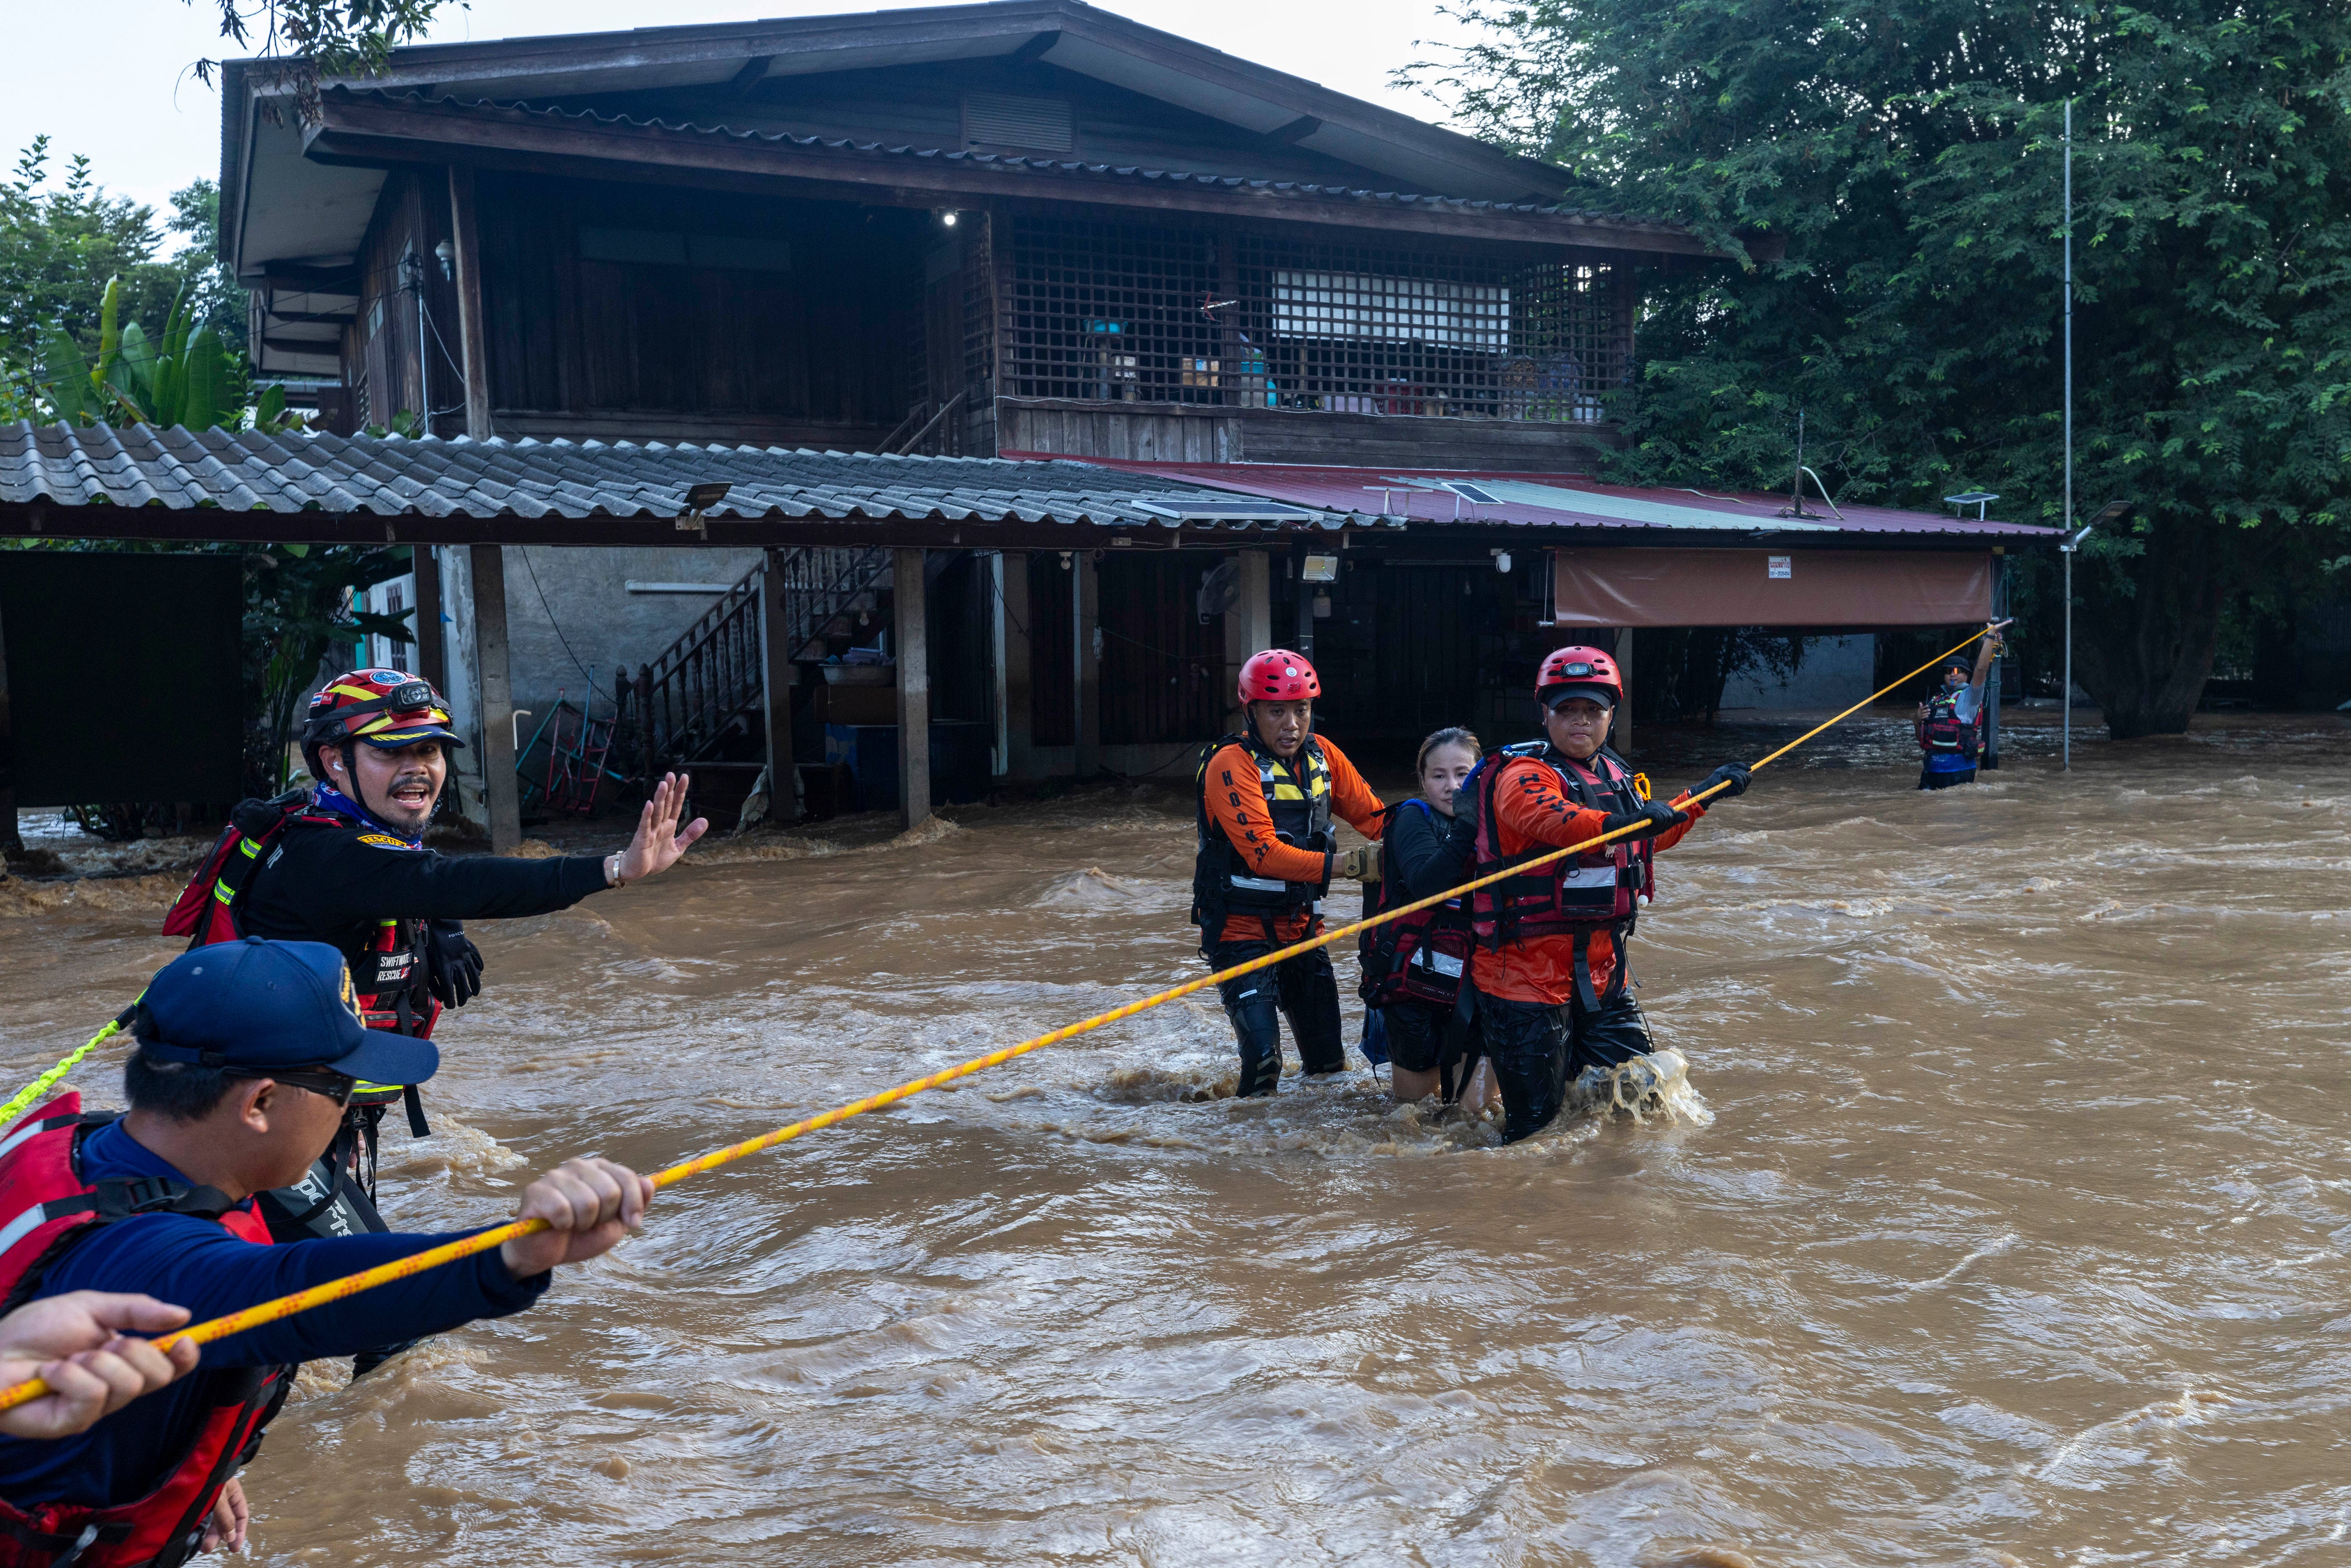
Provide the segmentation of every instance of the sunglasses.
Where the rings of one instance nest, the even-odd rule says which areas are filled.
[[[293,1069],[283,1070],[226,1069],[228,1076],[254,1079],[265,1079],[303,1089],[328,1098],[339,1108],[346,1107],[355,1092],[358,1079],[321,1068],[313,1070]]]

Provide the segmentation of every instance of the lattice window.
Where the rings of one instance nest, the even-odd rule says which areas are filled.
[[[1590,422],[1619,416],[1629,361],[1629,328],[1611,268],[1466,252],[1432,252],[1301,241],[1268,234],[1016,217],[1008,236],[1001,392],[1012,396],[1287,408],[1355,413]]]

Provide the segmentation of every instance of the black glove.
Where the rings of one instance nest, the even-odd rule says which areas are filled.
[[[1717,768],[1689,792],[1693,796],[1701,795],[1719,783],[1727,786],[1714,800],[1734,798],[1743,794],[1749,787],[1751,776],[1751,768],[1734,762],[1727,762]]]
[[[428,960],[427,984],[431,994],[447,1007],[457,1008],[479,994],[483,960],[477,946],[465,935],[461,921],[449,919],[429,921],[427,929]]]
[[[1639,831],[1628,833],[1623,842],[1653,837],[1687,821],[1687,814],[1663,802],[1652,801],[1641,810],[1614,813],[1605,818],[1603,824],[1604,832],[1611,833],[1640,824]]]

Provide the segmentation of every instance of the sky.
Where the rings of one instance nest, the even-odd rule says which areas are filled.
[[[9,0],[9,40],[0,76],[0,161],[9,165],[37,133],[49,135],[53,176],[77,152],[89,157],[99,183],[169,214],[169,194],[198,177],[218,177],[218,94],[187,72],[192,61],[228,52],[218,34],[218,0],[85,0],[77,5]],[[1094,0],[1103,8],[1422,119],[1443,121],[1443,107],[1423,94],[1390,87],[1389,72],[1467,37],[1460,25],[1437,14],[1436,0]],[[477,0],[470,7],[446,6],[429,41],[441,42],[905,8],[872,0]],[[94,40],[101,45],[102,81],[87,75]]]

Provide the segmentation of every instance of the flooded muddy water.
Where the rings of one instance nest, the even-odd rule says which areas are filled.
[[[1659,1040],[1685,1052],[1713,1123],[1578,1119],[1517,1147],[1389,1102],[1369,1070],[1245,1103],[1217,1096],[1233,1050],[1214,995],[1193,998],[670,1189],[645,1236],[559,1281],[540,1312],[451,1334],[353,1387],[313,1376],[248,1477],[261,1563],[2310,1563],[2351,1561],[2351,735],[2332,716],[2242,720],[2183,739],[2083,747],[2065,779],[2045,726],[2012,729],[2007,767],[1975,788],[1917,794],[1902,725],[1873,716],[1766,773],[1665,860],[1635,959]],[[478,928],[488,990],[444,1028],[434,1140],[387,1131],[384,1201],[397,1223],[440,1228],[501,1218],[528,1172],[585,1150],[653,1167],[1039,1032],[1198,972],[1187,926],[1189,800],[1168,784],[984,810],[912,845],[715,851],[654,884],[601,895],[559,916]],[[171,951],[146,914],[93,899],[0,922],[0,1054],[16,1084],[90,1033]],[[1713,737],[1653,739],[1642,763],[1671,783],[1793,732],[1728,725]],[[111,1069],[77,1075],[110,1102]]]

